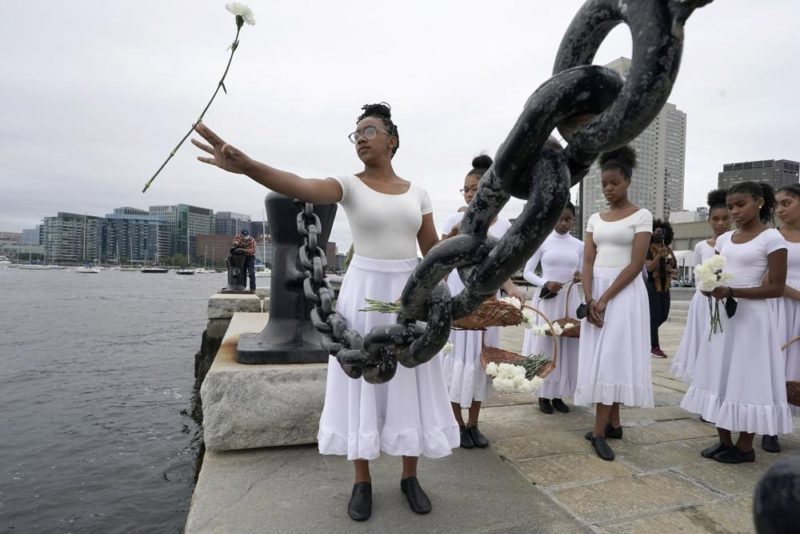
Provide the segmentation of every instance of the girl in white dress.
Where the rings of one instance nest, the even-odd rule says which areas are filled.
[[[573,318],[581,299],[576,288],[569,291],[564,286],[579,279],[583,260],[583,242],[568,234],[575,220],[575,207],[569,201],[553,231],[545,240],[526,264],[523,275],[526,280],[539,288],[531,301],[531,305],[552,320],[564,317],[567,310]],[[556,368],[545,379],[538,393],[540,411],[550,415],[554,409],[565,414],[571,410],[561,399],[573,397],[577,379],[578,357],[578,338],[560,337],[557,342],[558,359]],[[553,345],[552,338],[535,334],[529,328],[524,335],[522,355],[543,354],[552,356]],[[541,276],[536,274],[536,268],[541,264]],[[543,324],[543,320],[537,316],[536,325]],[[543,291],[547,297],[542,298]]]
[[[427,193],[419,187],[397,176],[390,162],[399,145],[399,135],[387,104],[366,105],[350,138],[364,167],[360,173],[324,179],[304,179],[253,160],[237,149],[227,144],[201,123],[196,129],[212,146],[193,140],[194,144],[213,156],[198,159],[232,172],[244,174],[268,188],[291,197],[318,204],[341,203],[349,220],[354,242],[354,256],[343,281],[336,306],[351,328],[365,335],[373,326],[394,323],[394,316],[375,312],[360,312],[367,298],[389,301],[397,301],[410,274],[417,264],[417,244],[425,255],[438,240]],[[352,380],[343,371],[335,358],[329,358],[325,402],[317,438],[321,454],[345,455],[355,463],[355,482],[348,508],[350,518],[359,521],[367,520],[373,511],[369,461],[378,457],[381,451],[402,457],[401,489],[414,512],[422,514],[431,512],[431,502],[416,480],[418,456],[436,458],[446,456],[458,445],[459,433],[450,409],[440,361],[436,358],[414,368],[399,366],[393,379],[384,384],[369,384],[361,378]]]
[[[776,194],[776,214],[781,223],[780,232],[786,241],[787,249],[787,274],[784,292],[781,298],[769,300],[770,307],[774,314],[774,318],[779,328],[779,338],[782,345],[800,335],[800,184],[791,184],[780,188]],[[800,380],[800,342],[793,342],[783,352],[786,362],[786,380]],[[777,435],[763,435],[761,448],[767,452],[780,452],[780,446]],[[800,408],[789,405],[793,415],[800,415]]]
[[[780,349],[782,341],[766,299],[779,297],[783,294],[786,277],[786,243],[780,233],[766,224],[771,222],[775,199],[770,185],[744,181],[728,189],[727,202],[729,213],[738,230],[724,234],[716,240],[715,250],[727,259],[725,270],[734,276],[727,287],[719,287],[709,294],[730,304],[734,298],[738,303],[733,317],[728,317],[720,301],[721,330],[712,331],[710,324],[705,327],[705,335],[711,337],[707,354],[697,360],[691,384],[681,403],[684,409],[699,414],[718,428],[719,442],[703,450],[700,455],[725,463],[753,462],[755,457],[752,444],[755,433],[773,435],[792,432],[791,413],[786,399],[785,376],[785,360]],[[740,432],[734,445],[731,432]]]
[[[582,276],[588,313],[581,326],[578,374],[574,403],[580,405],[597,404],[594,429],[586,434],[599,458],[609,461],[614,459],[614,453],[605,438],[622,439],[619,405],[653,407],[653,399],[649,345],[649,302],[642,274],[644,260],[650,240],[653,219],[651,213],[632,204],[627,195],[635,162],[635,152],[628,146],[600,156],[602,191],[610,207],[607,211],[593,214],[587,222]]]
[[[456,330],[451,331],[450,338],[453,348],[449,354],[443,354],[443,369],[453,412],[460,429],[460,447],[469,449],[474,447],[483,448],[489,446],[489,440],[479,431],[478,422],[481,405],[487,396],[490,381],[480,362],[481,346],[500,347],[500,327],[488,327],[485,332],[478,331]],[[493,162],[490,156],[482,155],[473,159],[472,168],[465,178],[462,192],[466,203],[469,204],[477,191],[480,179]],[[450,215],[444,225],[442,239],[456,235],[464,213],[460,211]],[[500,239],[512,225],[507,219],[498,217],[489,228],[488,234]],[[456,295],[465,287],[456,269],[447,277],[447,283],[452,295]],[[510,295],[524,301],[524,294],[510,280],[502,288]],[[463,408],[468,408],[468,420],[464,422],[462,414]]]
[[[685,329],[678,349],[670,368],[674,375],[688,384],[691,380],[694,367],[698,357],[705,357],[707,349],[708,337],[705,330],[710,320],[707,297],[697,290],[693,296],[688,311]],[[712,231],[712,237],[698,242],[694,249],[694,264],[698,265],[715,254],[714,246],[718,237],[730,230],[731,222],[726,203],[727,192],[722,188],[708,192],[707,201],[709,207],[708,218],[708,223]]]

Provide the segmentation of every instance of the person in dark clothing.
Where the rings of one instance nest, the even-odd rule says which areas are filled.
[[[658,358],[667,358],[666,354],[661,350],[658,334],[658,329],[668,318],[670,307],[670,294],[671,280],[677,270],[677,262],[670,246],[672,242],[674,233],[669,222],[657,219],[653,220],[653,231],[645,262],[647,273],[646,286],[649,300],[650,320],[651,355]]]
[[[242,250],[246,256],[245,261],[245,269],[249,277],[250,291],[254,293],[256,288],[255,265],[256,242],[249,234],[248,229],[242,229],[239,234],[236,235],[233,242],[233,248]]]

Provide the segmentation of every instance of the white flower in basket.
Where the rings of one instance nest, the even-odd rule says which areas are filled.
[[[444,346],[442,349],[443,354],[447,355],[452,353],[454,349],[454,345],[449,340]]]
[[[529,393],[537,391],[543,382],[543,379],[535,375],[528,379],[527,375],[535,370],[545,360],[541,357],[527,359],[525,362],[518,365],[507,363],[499,363],[491,362],[486,365],[485,371],[487,375],[493,378],[492,385],[496,392],[501,393],[514,393],[518,392]],[[526,363],[530,369],[526,368]]]
[[[521,309],[522,307],[522,303],[518,298],[510,296],[509,296],[498,299],[500,300],[500,301],[505,303],[511,305],[517,309]]]
[[[724,272],[726,261],[724,256],[717,254],[707,259],[699,265],[695,266],[694,271],[696,286],[702,292],[709,293],[733,279],[732,273]],[[708,301],[710,317],[710,325],[709,340],[712,334],[722,330],[719,312],[719,300],[713,298],[709,296]]]

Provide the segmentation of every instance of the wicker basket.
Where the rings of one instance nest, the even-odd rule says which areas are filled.
[[[501,363],[508,363],[515,364],[523,361],[525,357],[517,353],[505,350],[495,347],[488,347],[484,345],[482,339],[482,348],[480,356],[480,360],[484,370],[488,364],[493,362],[499,365]],[[558,344],[557,339],[553,336],[553,355],[549,362],[543,365],[537,373],[537,376],[544,378],[556,368],[558,355]],[[543,313],[529,306],[524,306],[541,316],[552,328],[552,323]]]
[[[796,406],[800,406],[800,381],[787,381],[786,383],[787,399],[788,403]],[[800,340],[800,336],[797,336],[784,344],[781,349],[782,351],[795,342]]]
[[[569,302],[569,296],[576,282],[572,281],[568,285],[566,298],[565,311],[565,316],[561,318],[554,320],[553,323],[557,323],[563,330],[561,337],[576,338],[580,338],[580,333],[581,321],[575,318],[570,317]],[[553,336],[552,329],[545,334],[551,336]],[[566,329],[563,328],[569,324],[574,325],[570,328]]]
[[[521,310],[512,305],[492,297],[482,303],[470,314],[457,320],[453,321],[453,327],[457,329],[466,330],[484,330],[489,327],[515,326],[521,324],[523,320],[523,316]]]

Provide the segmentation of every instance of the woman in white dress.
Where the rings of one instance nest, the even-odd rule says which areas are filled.
[[[705,330],[710,320],[708,304],[708,299],[698,289],[693,296],[688,311],[685,329],[678,349],[671,365],[671,370],[674,375],[688,384],[691,380],[693,371],[698,357],[704,357],[707,350],[708,337]],[[714,246],[718,237],[730,230],[731,222],[726,203],[727,192],[723,189],[717,189],[708,193],[707,202],[709,207],[708,222],[712,232],[712,237],[698,242],[694,249],[694,264],[698,265],[715,254]]]
[[[399,144],[399,135],[387,104],[365,105],[350,138],[365,168],[359,173],[323,179],[304,179],[253,160],[218,137],[202,124],[195,128],[212,146],[193,140],[194,144],[213,156],[198,159],[232,172],[244,174],[270,189],[298,199],[319,204],[340,203],[348,217],[354,242],[354,256],[343,281],[336,306],[352,328],[365,335],[372,327],[394,322],[394,315],[360,311],[368,298],[386,301],[397,301],[409,276],[417,264],[417,244],[424,255],[438,241],[427,193],[421,188],[397,176],[391,162]],[[373,509],[369,463],[383,452],[402,457],[401,489],[414,512],[422,514],[431,512],[431,502],[416,480],[418,456],[435,458],[447,456],[458,444],[458,430],[450,409],[440,361],[436,358],[414,368],[399,366],[393,379],[384,384],[369,384],[361,378],[352,380],[343,371],[335,358],[329,359],[324,410],[321,415],[318,439],[320,453],[344,455],[355,464],[355,482],[348,508],[350,518],[359,521],[368,519]]]
[[[767,299],[781,297],[785,288],[787,251],[785,240],[777,230],[768,227],[776,202],[770,185],[744,181],[728,189],[727,206],[737,230],[723,234],[716,241],[715,250],[726,258],[725,270],[734,276],[727,286],[719,287],[708,295],[719,301],[721,328],[714,331],[709,323],[704,334],[710,337],[707,356],[697,359],[691,384],[681,403],[682,408],[699,415],[717,426],[719,442],[700,451],[703,457],[726,463],[752,462],[755,458],[752,444],[755,433],[773,435],[792,432],[792,418],[786,396],[785,377],[785,360],[781,351],[782,336],[776,327]],[[735,300],[738,306],[730,319],[723,306],[723,298],[728,309]],[[740,433],[735,444],[732,438],[732,432]]]
[[[631,203],[627,195],[635,162],[635,152],[628,146],[600,156],[602,190],[610,209],[593,214],[588,221],[584,238],[584,256],[582,276],[588,314],[582,322],[579,349],[578,376],[574,402],[579,405],[597,404],[594,429],[586,434],[598,456],[607,461],[614,460],[614,453],[605,438],[622,439],[620,404],[652,408],[653,400],[649,346],[649,302],[642,274],[644,259],[649,245],[653,219],[650,212]]]
[[[782,298],[768,300],[774,314],[774,318],[779,328],[779,339],[783,345],[800,335],[800,184],[791,184],[780,188],[776,194],[776,214],[780,222],[780,232],[786,241],[787,249],[787,269],[786,284]],[[800,343],[794,341],[783,351],[786,362],[786,381],[800,380]],[[761,448],[767,452],[780,452],[780,446],[777,435],[763,435]],[[794,416],[800,414],[800,407],[789,406]]]
[[[583,242],[569,234],[575,220],[575,207],[569,201],[552,232],[528,261],[523,272],[524,279],[538,287],[530,305],[552,320],[564,317],[567,311],[573,318],[580,303],[579,293],[575,287],[570,292],[565,286],[580,279],[580,271],[583,261]],[[557,342],[557,366],[545,379],[538,393],[540,411],[551,415],[554,409],[565,414],[571,410],[561,399],[573,397],[577,379],[578,357],[578,338],[560,337]],[[552,357],[553,346],[552,337],[537,335],[529,328],[524,335],[522,354],[526,356],[544,354]],[[541,325],[544,321],[537,315],[535,324]],[[541,264],[541,276],[536,274],[536,268]]]
[[[481,405],[488,393],[490,380],[480,362],[480,354],[483,346],[500,347],[500,327],[489,327],[485,332],[477,331],[451,331],[450,342],[454,345],[450,354],[443,354],[443,369],[453,412],[460,429],[460,447],[470,449],[475,447],[484,448],[489,445],[489,440],[479,431],[478,422]],[[493,162],[490,156],[482,155],[473,159],[472,168],[466,175],[462,191],[465,203],[469,204],[477,191],[480,179]],[[450,215],[444,225],[442,238],[445,239],[457,234],[464,213],[460,211]],[[489,228],[488,234],[499,239],[504,235],[511,225],[507,219],[498,216]],[[456,269],[448,275],[447,283],[452,295],[458,294],[465,287]],[[510,280],[502,287],[508,294],[524,301],[524,294]],[[468,408],[468,420],[464,422],[462,414],[464,408]]]

